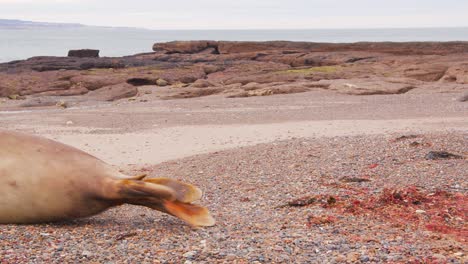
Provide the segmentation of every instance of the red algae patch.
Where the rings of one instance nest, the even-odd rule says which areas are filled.
[[[422,228],[432,232],[440,233],[449,235],[462,242],[466,242],[468,235],[468,230],[466,225],[468,209],[468,199],[466,195],[461,193],[452,193],[445,191],[428,192],[413,186],[400,189],[394,189],[386,188],[380,193],[372,195],[366,195],[366,192],[362,192],[356,195],[337,198],[335,202],[321,202],[322,208],[332,208],[342,213],[357,215],[364,215],[369,217],[376,218],[392,223],[394,226],[401,227],[405,226],[417,229]]]

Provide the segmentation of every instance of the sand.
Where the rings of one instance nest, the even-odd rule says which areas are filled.
[[[310,92],[305,94],[241,99],[224,99],[216,96],[186,100],[139,103],[121,102],[113,104],[62,110],[50,109],[36,111],[32,110],[0,113],[0,125],[5,128],[31,132],[57,140],[84,150],[110,163],[120,167],[149,165],[198,154],[294,138],[310,138],[397,133],[421,133],[437,131],[466,131],[468,127],[467,104],[454,101],[455,94],[396,95],[363,97],[343,96],[328,92]]]

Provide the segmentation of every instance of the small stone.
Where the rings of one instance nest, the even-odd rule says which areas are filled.
[[[427,212],[423,210],[422,210],[416,210],[415,212],[418,214],[423,214]]]
[[[273,250],[278,251],[283,251],[283,248],[280,246],[275,246],[273,249]]]
[[[191,260],[195,259],[198,253],[197,251],[190,251],[185,253],[184,252],[183,257],[184,257],[190,260]]]
[[[370,260],[369,256],[364,255],[360,257],[360,261],[363,262],[369,262]]]
[[[26,98],[17,94],[10,94],[12,95],[8,95],[8,98],[12,100],[22,100]]]
[[[207,241],[206,240],[202,240],[201,239],[200,244],[202,248],[206,248],[207,244]]]
[[[348,262],[357,262],[359,260],[360,256],[361,255],[357,252],[352,252],[348,254],[347,254],[346,258]]]
[[[82,252],[82,254],[83,256],[88,258],[93,256],[93,253],[89,251],[86,250]]]
[[[169,83],[165,80],[163,79],[159,79],[156,81],[156,85],[159,86],[164,87],[162,86],[167,86],[168,84]]]
[[[56,103],[57,108],[58,107],[67,108],[68,106],[67,102],[63,101],[60,101]]]
[[[458,98],[457,97],[457,101],[462,102],[467,102],[468,100],[468,93],[466,93],[464,94]]]
[[[225,259],[228,261],[231,261],[236,259],[238,257],[234,254],[230,254],[226,255]]]
[[[444,255],[440,254],[433,254],[432,257],[433,258],[438,260],[444,262],[446,261],[446,257]]]
[[[297,168],[301,166],[300,164],[296,163],[292,164],[288,167],[291,168]]]
[[[341,263],[346,262],[346,257],[343,255],[339,255],[335,257],[335,261],[338,263]]]
[[[74,124],[73,121],[68,121],[67,120],[66,125],[73,125]]]
[[[454,154],[444,151],[431,151],[424,157],[428,160],[432,160],[449,159],[463,159],[463,157],[459,155]]]

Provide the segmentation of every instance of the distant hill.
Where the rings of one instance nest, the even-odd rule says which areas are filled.
[[[60,23],[40,22],[26,21],[20,20],[4,19],[0,19],[0,28],[5,29],[12,28],[10,29],[31,28],[48,28],[79,27],[83,27],[86,25],[71,23]]]

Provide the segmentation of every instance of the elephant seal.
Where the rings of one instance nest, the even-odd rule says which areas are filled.
[[[28,224],[60,221],[90,216],[100,213],[111,207],[124,204],[129,204],[146,206],[177,217],[194,226],[211,226],[216,223],[206,208],[191,203],[201,198],[202,194],[200,189],[192,185],[168,178],[145,178],[145,176],[130,177],[123,174],[104,162],[95,157],[80,150],[49,139],[10,131],[0,130],[0,224]]]

